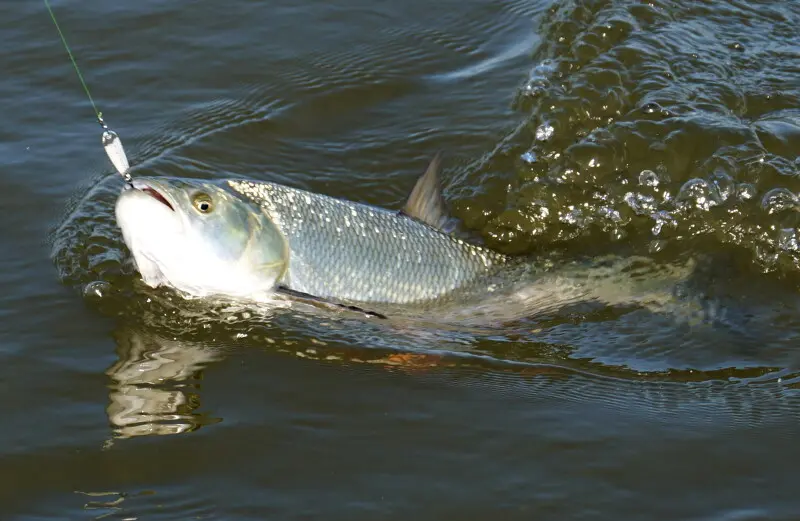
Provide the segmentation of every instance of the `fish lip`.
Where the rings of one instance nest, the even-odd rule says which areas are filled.
[[[132,188],[144,193],[148,195],[166,206],[174,212],[175,208],[167,196],[163,191],[159,191],[155,186],[155,183],[138,180],[133,180],[131,184]]]

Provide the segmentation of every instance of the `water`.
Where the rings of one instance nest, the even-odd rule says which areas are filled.
[[[529,318],[489,329],[394,327],[354,314],[210,308],[142,287],[128,265],[111,210],[120,182],[100,149],[100,132],[43,4],[9,2],[1,22],[9,51],[1,57],[5,106],[1,144],[4,197],[0,372],[0,518],[5,519],[556,519],[791,519],[797,517],[798,354],[798,215],[800,128],[800,4],[774,0],[705,2],[656,0],[365,3],[170,3],[151,0],[123,5],[93,1],[53,4],[105,120],[122,135],[135,174],[266,179],[397,209],[436,150],[445,150],[446,197],[465,232],[506,253],[573,259],[609,255],[648,257],[655,267],[634,265],[631,274],[640,288],[670,266],[693,266],[674,290],[679,306],[574,304]]]

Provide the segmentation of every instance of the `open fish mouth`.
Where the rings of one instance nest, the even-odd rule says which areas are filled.
[[[149,184],[140,181],[134,180],[132,184],[128,188],[138,189],[137,190],[150,196],[166,206],[174,212],[175,210],[173,206],[167,198],[160,192],[155,188]]]
[[[170,203],[164,196],[152,187],[146,187],[139,189],[143,192],[149,195],[154,198],[168,207],[174,212],[174,207]]]

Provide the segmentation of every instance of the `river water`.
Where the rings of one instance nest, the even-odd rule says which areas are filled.
[[[0,161],[4,197],[0,355],[0,519],[680,519],[713,520],[796,519],[800,513],[797,468],[800,409],[800,202],[800,3],[775,0],[621,0],[382,2],[112,2],[63,0],[53,6],[100,111],[122,138],[137,174],[264,179],[390,208],[399,208],[435,151],[444,150],[445,198],[466,234],[504,253],[568,261],[611,255],[664,266],[690,266],[672,290],[673,307],[589,302],[555,309],[493,328],[394,328],[357,315],[277,311],[261,314],[239,307],[211,308],[139,284],[113,220],[113,202],[122,184],[100,148],[100,129],[43,4],[7,1],[0,23],[8,51],[0,57],[4,106]],[[640,288],[660,271],[645,264],[627,270]]]

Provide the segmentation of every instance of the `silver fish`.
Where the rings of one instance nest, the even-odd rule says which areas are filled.
[[[212,181],[165,178],[138,178],[122,192],[116,204],[116,218],[144,282],[151,286],[167,285],[196,298],[213,295],[261,301],[268,300],[276,289],[337,303],[374,304],[422,304],[439,302],[491,278],[512,261],[507,256],[450,235],[442,229],[447,219],[437,177],[441,158],[437,155],[418,181],[403,210],[399,212],[293,188],[270,182],[235,179]]]
[[[564,309],[571,304],[589,302],[643,306],[660,311],[674,307],[673,287],[693,270],[693,263],[661,266],[646,258],[600,258],[585,262],[548,262],[546,258],[528,259],[513,258],[463,240],[445,231],[448,219],[438,180],[440,160],[438,154],[417,182],[402,211],[394,211],[263,181],[225,179],[216,181],[139,177],[123,190],[116,203],[116,219],[144,282],[153,287],[167,285],[190,297],[216,297],[272,304],[289,302],[349,308],[375,316],[458,323],[498,324]]]

